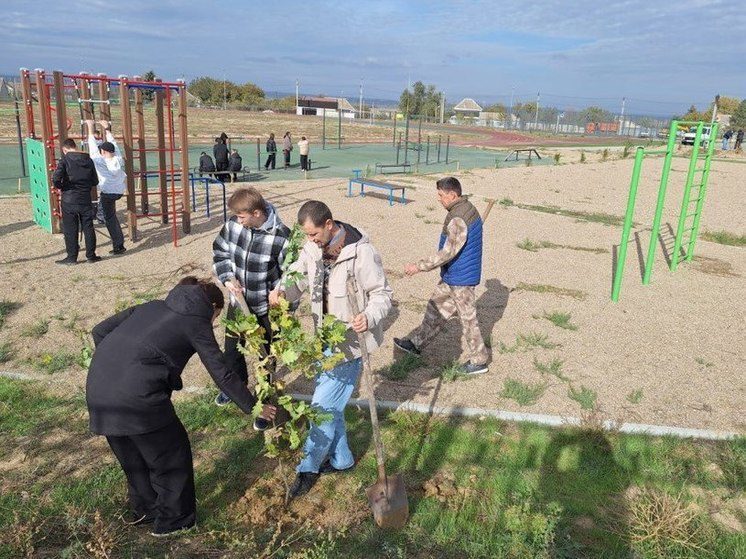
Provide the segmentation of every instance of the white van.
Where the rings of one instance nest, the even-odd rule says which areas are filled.
[[[692,126],[683,136],[681,140],[681,145],[694,145],[696,134],[697,126]],[[711,126],[703,126],[702,131],[700,142],[702,147],[706,147],[709,140],[711,130]]]

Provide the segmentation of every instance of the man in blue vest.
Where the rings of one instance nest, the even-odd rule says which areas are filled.
[[[405,266],[405,274],[409,276],[441,267],[441,279],[429,300],[423,321],[410,338],[394,338],[394,344],[403,351],[419,355],[423,347],[430,343],[451,317],[458,313],[462,324],[463,333],[470,357],[464,368],[467,374],[480,374],[488,371],[487,363],[489,356],[480,331],[476,313],[475,286],[480,283],[482,263],[482,220],[476,208],[462,194],[461,184],[455,177],[446,177],[436,182],[439,203],[448,211],[440,238],[438,253]]]

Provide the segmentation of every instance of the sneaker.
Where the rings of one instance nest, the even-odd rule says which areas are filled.
[[[488,368],[487,364],[473,364],[469,361],[463,366],[464,370],[467,375],[473,375],[482,374],[488,372]]]
[[[155,517],[147,514],[138,514],[130,513],[130,514],[122,518],[124,524],[128,526],[133,526],[140,525],[151,524],[155,521]]]
[[[74,260],[70,258],[63,258],[65,259],[57,260],[55,262],[56,264],[65,265],[73,265],[77,264],[77,260]]]
[[[420,355],[421,351],[408,339],[404,338],[393,338],[394,345],[401,350],[407,353],[416,355]]]
[[[231,403],[231,399],[224,393],[221,391],[216,397],[214,401],[214,403],[218,406],[224,406],[230,403]]]
[[[114,255],[118,255],[123,253],[127,251],[126,247],[122,246],[123,247],[115,248],[109,251],[110,254]]]
[[[161,529],[156,529],[150,532],[151,535],[158,538],[166,537],[175,536],[181,535],[197,527],[197,523],[193,524],[194,525],[178,528],[165,530]]]
[[[320,475],[319,473],[307,472],[299,472],[297,475],[290,489],[289,497],[292,499],[302,496],[309,492],[318,479]]]
[[[354,462],[350,467],[342,469],[338,469],[331,465],[330,461],[326,460],[319,468],[319,474],[325,474],[346,472],[351,471],[355,466]]]
[[[90,263],[94,263],[98,262],[102,260],[102,257],[95,255],[93,257],[87,258],[87,262]]]

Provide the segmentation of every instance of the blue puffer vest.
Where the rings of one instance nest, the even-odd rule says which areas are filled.
[[[483,231],[482,220],[476,208],[466,198],[461,198],[452,205],[445,220],[439,243],[439,250],[443,248],[447,237],[447,227],[451,220],[458,217],[464,220],[467,226],[467,241],[455,258],[441,267],[441,279],[449,286],[477,286],[481,280],[482,258],[482,236]]]

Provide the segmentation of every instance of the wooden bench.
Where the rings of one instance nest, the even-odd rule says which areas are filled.
[[[388,191],[388,199],[390,207],[394,205],[394,190],[401,190],[401,196],[400,203],[405,204],[405,187],[361,177],[354,177],[349,179],[348,192],[348,197],[353,197],[352,190],[353,183],[360,185],[360,196],[365,197],[365,187],[367,186]]]
[[[394,171],[395,174],[399,172],[404,173],[411,171],[412,164],[408,163],[399,163],[389,164],[375,163],[375,174],[386,174],[386,169],[395,169],[393,168],[402,169],[399,171]]]
[[[528,148],[524,149],[516,149],[509,153],[503,161],[507,161],[513,156],[515,156],[515,160],[518,161],[520,153],[528,153],[528,157],[529,161],[532,157],[532,154],[535,154],[538,159],[541,159],[541,157],[538,153],[535,148]]]

